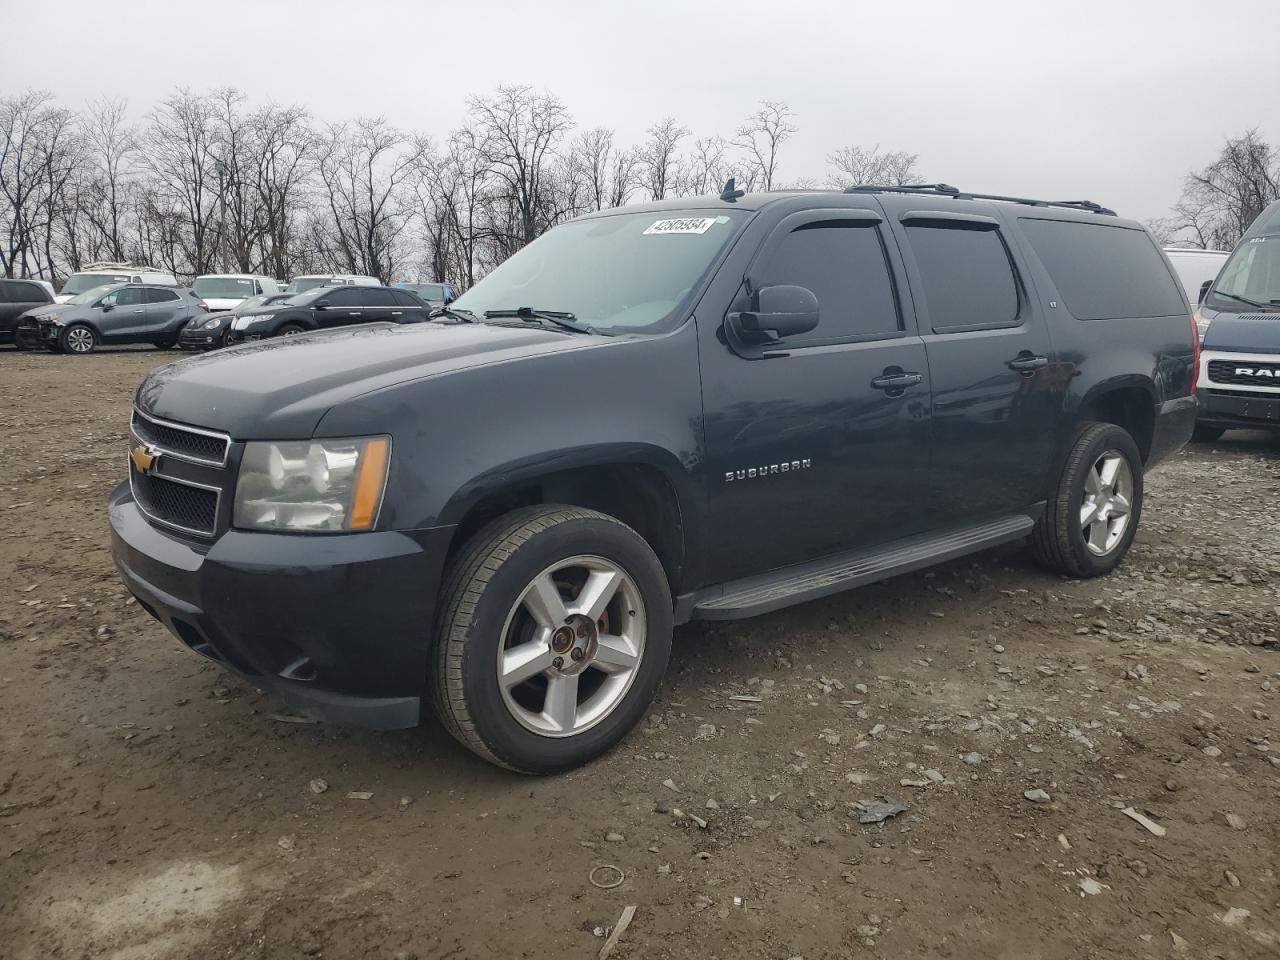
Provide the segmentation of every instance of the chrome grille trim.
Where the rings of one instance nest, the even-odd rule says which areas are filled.
[[[220,487],[196,482],[168,475],[157,475],[148,479],[161,480],[196,489],[212,492],[215,496],[213,525],[210,529],[193,528],[182,525],[154,514],[148,509],[143,497],[139,496],[135,483],[136,470],[130,458],[128,465],[130,492],[140,512],[153,524],[201,538],[209,538],[215,536],[218,520],[221,515],[221,499],[223,491]]]
[[[188,462],[215,467],[226,467],[232,440],[228,434],[175,422],[148,415],[135,407],[130,426],[130,434],[138,442],[163,455]],[[222,445],[222,454],[220,459],[205,458],[179,450],[139,435],[136,426],[139,419],[167,429],[196,435],[220,441]]]

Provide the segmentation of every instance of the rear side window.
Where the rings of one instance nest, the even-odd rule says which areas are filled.
[[[418,299],[408,292],[400,290],[396,290],[391,292],[398,305],[406,307],[415,307],[419,308],[424,305]]]
[[[1145,231],[1096,223],[1020,218],[1020,224],[1033,249],[1052,279],[1068,311],[1079,320],[1162,317],[1188,313],[1178,282],[1172,277],[1159,250]]]
[[[328,291],[318,300],[327,301],[330,306],[339,307],[353,307],[363,305],[365,301],[358,290],[352,287],[341,286]]]
[[[855,338],[896,333],[901,329],[892,282],[879,229],[872,222],[832,220],[806,224],[789,233],[773,253],[762,275],[761,285],[787,284],[806,287],[815,294],[819,307],[820,324],[808,334],[786,339],[789,346],[836,342]]]
[[[153,288],[149,288],[145,291],[147,303],[158,303],[171,302],[180,299],[179,294],[173,290],[169,290]]]
[[[37,284],[13,280],[0,281],[0,300],[15,303],[25,303],[29,302],[44,303],[49,299],[45,290]]]
[[[390,307],[396,305],[396,301],[390,290],[379,288],[365,288],[363,299],[365,305],[373,307]]]
[[[907,226],[906,231],[921,277],[924,295],[932,328],[936,332],[1015,326],[1020,323],[1018,289],[1009,255],[998,230],[939,221]]]

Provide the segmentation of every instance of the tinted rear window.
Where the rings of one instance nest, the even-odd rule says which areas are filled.
[[[1186,314],[1187,306],[1180,294],[1180,286],[1170,274],[1158,249],[1145,231],[1103,224],[1020,218],[1020,223],[1034,250],[1050,275],[1068,311],[1077,319],[1142,318]]]
[[[1018,325],[1019,321],[1019,297],[1013,269],[1003,241],[996,230],[932,223],[908,226],[907,235],[921,275],[932,329],[936,332],[951,330]]]

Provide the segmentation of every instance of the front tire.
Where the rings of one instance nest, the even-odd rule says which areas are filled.
[[[1139,522],[1143,497],[1143,470],[1141,456],[1133,439],[1122,427],[1106,423],[1082,423],[1066,457],[1056,485],[1032,535],[1030,547],[1038,560],[1051,569],[1069,576],[1087,578],[1107,574],[1119,564],[1129,550]]]
[[[61,352],[80,355],[92,352],[98,345],[99,339],[95,330],[86,324],[78,323],[70,325],[61,331],[57,342]]]
[[[279,335],[286,337],[298,335],[307,332],[305,327],[299,324],[293,323],[287,323],[280,328]]]
[[[476,534],[450,566],[443,591],[433,683],[437,713],[451,733],[467,747],[495,764],[526,774],[550,774],[578,767],[612,747],[640,720],[656,692],[669,658],[673,625],[671,598],[664,570],[652,549],[636,532],[614,518],[587,509],[568,506],[541,506],[518,510],[496,520]]]

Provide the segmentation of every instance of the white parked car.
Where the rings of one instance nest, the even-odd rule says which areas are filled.
[[[381,286],[381,281],[375,277],[360,275],[349,275],[329,274],[327,275],[303,275],[292,278],[284,292],[292,294],[302,293],[320,286],[341,285]]]
[[[1164,251],[1172,264],[1186,292],[1190,304],[1194,307],[1200,300],[1202,291],[1215,279],[1230,255],[1230,251],[1210,250],[1194,248],[1175,248],[1165,247]]]
[[[56,303],[65,303],[80,294],[99,286],[121,283],[140,283],[144,284],[177,286],[177,279],[173,274],[155,266],[100,262],[89,264],[68,278],[55,299]]]
[[[282,292],[276,280],[266,277],[247,274],[217,274],[198,276],[192,286],[193,293],[206,303],[211,312],[233,310],[244,300],[251,296],[276,294]]]

